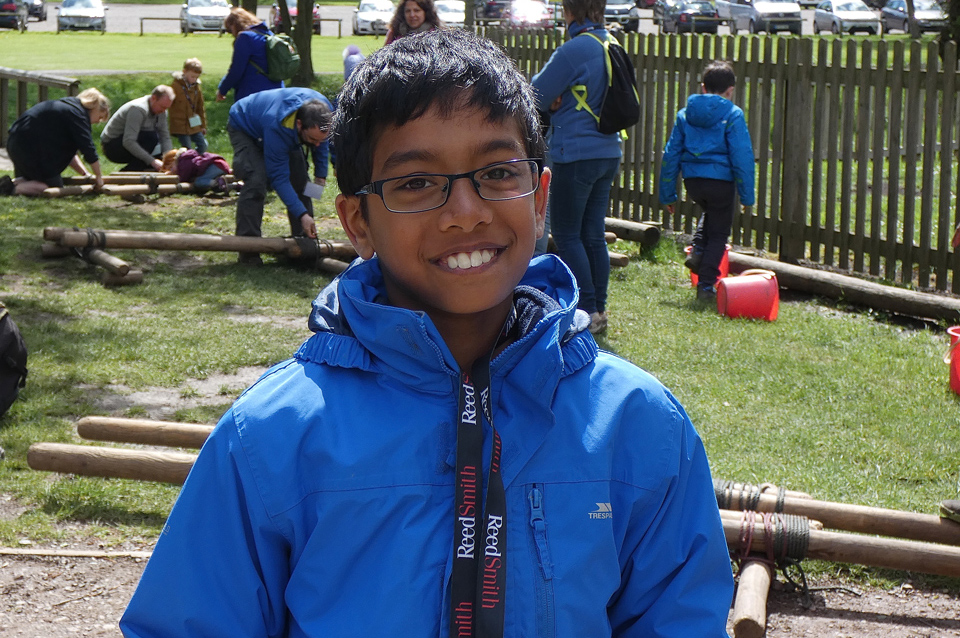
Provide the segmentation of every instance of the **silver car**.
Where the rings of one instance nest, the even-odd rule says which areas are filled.
[[[361,0],[353,15],[352,26],[354,35],[369,34],[385,35],[387,31],[395,10],[394,4],[389,0]]]
[[[914,18],[920,31],[944,31],[947,27],[948,17],[942,6],[934,0],[914,0]],[[881,22],[884,33],[895,29],[905,32],[909,32],[909,19],[905,0],[890,0],[881,10]]]
[[[230,7],[226,0],[189,0],[181,6],[180,17],[180,31],[185,34],[195,31],[223,31],[223,21],[230,11]]]
[[[106,13],[107,7],[102,4],[101,0],[64,0],[58,9],[57,24],[57,32],[68,30],[92,30],[104,33],[106,29]]]
[[[823,0],[816,8],[814,14],[814,33],[818,35],[822,31],[828,31],[835,34],[860,32],[864,32],[875,35],[880,33],[880,21],[875,12],[871,9],[861,0]]]

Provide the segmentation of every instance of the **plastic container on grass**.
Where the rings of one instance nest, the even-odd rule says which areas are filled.
[[[736,277],[728,277],[718,281],[717,288],[717,306],[719,314],[732,318],[747,318],[773,321],[777,318],[779,305],[779,290],[776,274],[769,270],[753,269],[745,271]]]

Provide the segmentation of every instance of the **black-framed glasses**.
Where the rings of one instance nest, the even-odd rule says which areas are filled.
[[[468,172],[457,174],[439,174],[421,173],[375,181],[361,188],[355,195],[379,195],[388,211],[401,214],[423,212],[439,208],[447,202],[454,181],[462,178],[469,179],[479,196],[486,201],[504,201],[521,198],[536,192],[539,186],[544,161],[539,158],[517,159],[496,163]]]

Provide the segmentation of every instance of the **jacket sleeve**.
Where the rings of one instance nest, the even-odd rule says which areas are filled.
[[[680,167],[680,159],[684,144],[684,120],[683,111],[678,115],[664,151],[662,159],[658,190],[660,202],[665,205],[672,204],[678,200],[677,190],[677,183]]]
[[[568,90],[571,85],[571,80],[575,75],[575,69],[570,63],[565,52],[561,51],[562,47],[554,52],[541,70],[533,76],[531,83],[535,90],[538,109],[544,112],[548,111],[554,100]]]
[[[289,575],[289,546],[266,512],[237,433],[233,410],[227,412],[204,446],[179,496],[132,598],[120,622],[120,627],[126,638],[195,638],[200,636],[269,637],[286,635],[286,611],[283,594]]]
[[[89,165],[99,160],[96,148],[92,138],[92,129],[86,109],[83,109],[83,113],[71,113],[71,118],[70,133],[73,144],[79,153]]]
[[[243,75],[250,61],[252,51],[251,46],[253,39],[252,35],[245,32],[240,32],[234,43],[230,66],[226,74],[221,80],[218,87],[218,92],[222,95],[227,95],[228,92],[236,87]]]
[[[624,541],[624,551],[631,551],[623,575],[623,584],[609,612],[614,638],[727,638],[726,623],[733,592],[732,570],[706,456],[701,440],[681,408],[677,404],[676,425],[678,458],[673,461],[678,470],[669,477],[658,509],[651,520],[649,512],[635,512]]]
[[[753,147],[751,139],[742,110],[738,110],[737,114],[729,122],[725,132],[726,141],[734,175],[734,179],[741,203],[746,206],[753,206],[755,202],[755,167]]]
[[[264,126],[263,139],[264,159],[266,171],[272,187],[285,205],[289,214],[295,217],[303,215],[307,210],[290,181],[290,153],[297,148],[296,132],[282,129],[282,125],[278,123],[274,125]]]

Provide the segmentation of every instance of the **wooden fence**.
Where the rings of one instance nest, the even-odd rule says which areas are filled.
[[[13,121],[30,107],[28,96],[30,92],[29,87],[36,85],[36,104],[49,99],[49,91],[50,87],[64,90],[68,96],[74,96],[78,94],[80,81],[76,79],[8,68],[0,66],[0,147],[5,147],[9,128]],[[15,90],[11,92],[11,82],[15,83]],[[16,102],[14,110],[13,105],[14,93]]]
[[[808,260],[921,288],[960,292],[960,258],[949,242],[958,221],[957,185],[960,180],[957,137],[960,108],[956,45],[947,43],[941,56],[936,41],[804,38],[759,36],[690,36],[627,34],[623,43],[635,62],[642,103],[642,119],[625,140],[623,169],[612,194],[612,215],[630,220],[662,222],[664,228],[690,234],[699,212],[689,203],[682,204],[671,217],[658,203],[657,186],[662,153],[677,112],[699,88],[699,74],[707,61],[720,58],[732,61],[738,80],[735,102],[745,110],[756,157],[757,204],[748,215],[735,215],[732,242],[777,254],[782,261]],[[527,75],[537,72],[564,38],[563,32],[489,29],[484,34],[503,45]]]

